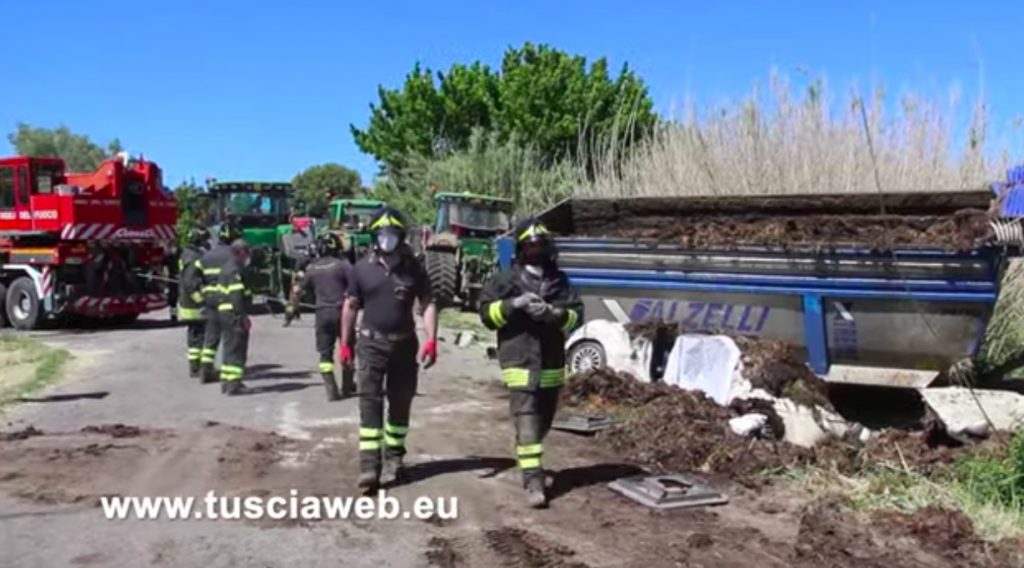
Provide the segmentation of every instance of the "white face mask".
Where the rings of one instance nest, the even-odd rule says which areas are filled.
[[[382,233],[377,236],[377,242],[379,247],[383,252],[388,253],[394,252],[399,243],[399,236],[391,233]]]

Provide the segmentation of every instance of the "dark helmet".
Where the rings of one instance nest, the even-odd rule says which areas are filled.
[[[220,225],[218,232],[218,239],[223,243],[230,244],[239,239],[242,238],[242,234],[239,228],[234,223],[227,221]]]
[[[541,222],[534,218],[527,218],[516,225],[514,232],[516,243],[516,258],[521,264],[538,265],[550,264],[556,257],[553,240],[550,232]]]
[[[208,229],[204,227],[192,227],[188,233],[188,243],[193,246],[199,247],[208,243],[210,237],[210,233]]]
[[[325,234],[318,236],[316,240],[316,251],[319,256],[334,256],[339,254],[344,248],[342,240],[340,236],[334,233],[325,233]]]
[[[396,209],[389,207],[385,207],[376,212],[369,221],[369,228],[374,237],[374,248],[387,254],[394,252],[400,244],[404,242],[407,234],[407,225],[403,215]]]

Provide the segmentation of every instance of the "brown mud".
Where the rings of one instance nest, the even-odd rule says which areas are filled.
[[[135,426],[129,426],[118,423],[117,424],[97,425],[89,425],[82,428],[80,432],[89,433],[104,434],[114,438],[133,438],[141,435],[142,430]]]
[[[12,441],[23,440],[31,437],[44,435],[43,432],[33,426],[29,426],[22,429],[8,432],[0,432],[0,441]]]
[[[939,247],[952,250],[968,250],[991,235],[988,212],[989,198],[974,191],[970,194],[890,196],[884,199],[877,195],[797,196],[759,198],[720,198],[597,200],[573,204],[572,231],[577,236],[595,236],[673,243],[688,248],[727,248],[745,246],[764,246],[786,248],[819,248],[848,245],[865,246],[880,250],[910,246]]]

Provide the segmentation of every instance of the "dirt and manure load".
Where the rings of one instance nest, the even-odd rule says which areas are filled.
[[[673,244],[688,248],[718,249],[751,246],[779,248],[816,248],[847,245],[856,245],[882,250],[905,247],[925,247],[961,251],[971,249],[991,235],[990,218],[991,194],[985,191],[889,194],[846,194],[757,197],[702,197],[615,199],[579,199],[564,203],[544,215],[545,221],[557,231],[579,237],[603,237]]]

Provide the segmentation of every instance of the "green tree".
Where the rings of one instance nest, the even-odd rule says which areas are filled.
[[[355,171],[334,162],[310,167],[294,177],[292,183],[296,194],[294,211],[315,216],[326,215],[329,202],[332,198],[352,197],[362,192],[362,182],[359,174]]]
[[[52,129],[33,127],[24,123],[19,123],[15,131],[7,136],[18,155],[42,157],[59,157],[65,160],[68,170],[85,172],[95,170],[102,161],[122,151],[122,146],[116,138],[103,147],[93,142],[88,136],[75,134],[66,126],[62,125]]]
[[[207,219],[211,202],[206,191],[193,180],[189,180],[181,183],[173,189],[173,193],[177,202],[178,210],[178,220],[176,226],[179,242],[185,244],[189,232],[193,227],[205,223]]]
[[[510,48],[505,52],[500,71],[496,73],[479,62],[468,65],[454,65],[446,72],[435,73],[416,64],[400,89],[379,88],[378,103],[372,104],[369,123],[365,130],[350,126],[356,143],[363,151],[376,157],[386,172],[403,169],[415,156],[436,157],[467,149],[473,130],[479,128],[497,132],[503,142],[514,136],[536,148],[545,164],[552,164],[566,157],[577,157],[577,152],[586,146],[582,141],[613,136],[618,139],[635,140],[647,134],[658,121],[645,83],[625,65],[614,79],[609,75],[607,61],[601,58],[588,65],[585,57],[571,55],[548,46],[526,43],[521,49]]]

